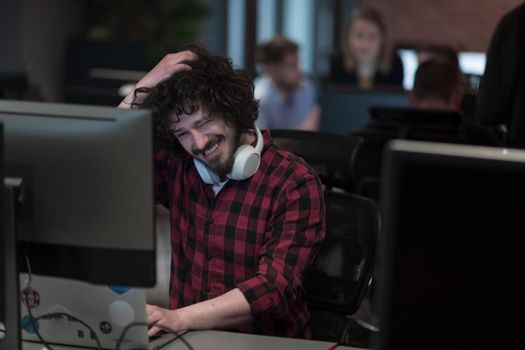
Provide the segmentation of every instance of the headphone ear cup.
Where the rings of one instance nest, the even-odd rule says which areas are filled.
[[[258,169],[260,162],[260,155],[253,146],[249,145],[244,145],[239,147],[235,154],[234,158],[234,162],[231,173],[227,176],[231,179],[236,180],[243,180],[248,178],[254,175]]]
[[[261,155],[264,143],[262,134],[259,129],[256,128],[257,139],[257,143],[255,147],[248,145],[241,145],[236,151],[234,155],[234,161],[231,172],[226,176],[233,180],[244,180],[254,175],[259,168]],[[217,184],[221,182],[220,177],[203,162],[196,158],[192,159],[200,176],[204,183],[209,184]]]

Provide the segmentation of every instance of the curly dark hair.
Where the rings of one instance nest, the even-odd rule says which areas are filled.
[[[258,114],[258,103],[254,97],[254,85],[248,74],[243,70],[233,68],[231,60],[222,56],[212,55],[202,48],[193,47],[189,49],[197,54],[196,60],[183,62],[191,67],[191,69],[177,72],[167,79],[152,87],[137,88],[134,93],[134,99],[131,105],[132,108],[146,108],[151,110],[153,115],[155,146],[156,150],[163,150],[173,153],[180,153],[183,149],[170,129],[169,117],[174,113],[178,116],[185,114],[191,115],[202,108],[209,114],[223,119],[228,126],[235,128],[240,132],[244,132],[254,128],[254,123]],[[142,94],[146,94],[142,100],[137,97]]]

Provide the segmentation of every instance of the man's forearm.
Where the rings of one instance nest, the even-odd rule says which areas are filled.
[[[252,312],[249,304],[240,290],[236,288],[218,297],[201,302],[175,310],[178,313],[183,324],[183,328],[195,330],[202,329],[228,329],[251,321],[253,318]]]

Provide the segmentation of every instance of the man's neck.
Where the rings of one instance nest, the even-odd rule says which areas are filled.
[[[363,78],[367,78],[371,79],[374,75],[376,70],[376,64],[373,62],[361,62],[357,67],[358,76]]]

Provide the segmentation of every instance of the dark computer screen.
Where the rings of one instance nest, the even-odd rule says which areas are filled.
[[[84,280],[92,283],[135,286],[151,286],[155,284],[155,243],[154,228],[152,122],[148,111],[58,104],[0,101],[0,121],[4,124],[6,177],[22,179],[22,198],[16,214],[17,232],[23,270],[25,269],[24,256],[29,256],[33,273]]]
[[[367,91],[358,90],[347,86],[342,86],[334,85],[324,89],[320,98],[321,114],[321,119],[320,130],[324,132],[329,132],[347,134],[352,131],[363,128],[369,120],[369,108],[373,106],[408,107],[409,103],[407,98],[402,90],[390,89]]]
[[[525,349],[525,312],[524,301],[525,289],[522,282],[523,250],[521,237],[525,231],[523,203],[525,196],[525,152],[513,150],[404,141],[394,141],[387,151],[382,185],[384,229],[379,250],[379,274],[381,323],[378,350],[414,348],[437,349]]]
[[[5,321],[6,300],[5,296],[6,288],[6,274],[7,256],[6,245],[4,235],[4,217],[3,219],[4,211],[4,184],[1,182],[0,187],[0,208],[0,323]],[[3,179],[3,126],[0,122],[0,179]]]

